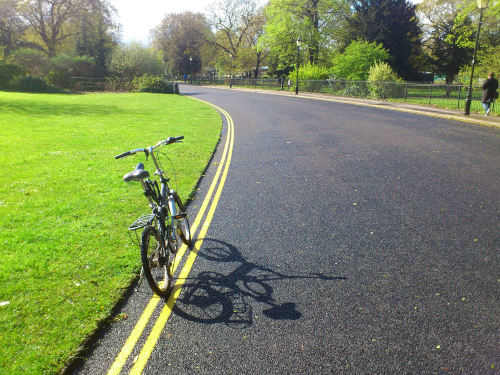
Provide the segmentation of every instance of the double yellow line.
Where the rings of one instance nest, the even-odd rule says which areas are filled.
[[[219,107],[206,102],[222,113],[227,121],[228,133],[221,161],[214,177],[213,181],[196,218],[191,227],[193,237],[196,232],[211,201],[211,204],[196,241],[178,277],[172,292],[154,325],[143,347],[138,356],[134,360],[134,364],[129,374],[141,374],[148,361],[151,354],[166,324],[175,303],[187,278],[208,230],[209,226],[211,222],[226,180],[232,155],[234,140],[234,125],[232,119],[228,113]],[[158,296],[154,295],[149,302],[108,372],[107,375],[119,375],[125,363],[136,345],[160,300]],[[187,248],[184,244],[180,249],[177,255],[177,259],[181,260],[184,256]],[[176,267],[181,262],[177,262],[175,266]]]

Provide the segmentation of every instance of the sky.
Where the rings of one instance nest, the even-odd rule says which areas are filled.
[[[200,12],[204,13],[207,6],[215,1],[213,0],[139,0],[138,2],[130,0],[112,0],[113,5],[115,6],[118,12],[120,22],[122,25],[122,41],[126,43],[133,41],[138,41],[147,44],[150,30],[159,24],[166,14],[175,13],[180,13],[185,11]],[[417,3],[422,0],[412,0],[413,3]]]
[[[122,25],[122,30],[123,42],[137,41],[147,43],[150,30],[159,24],[166,14],[175,13],[180,13],[185,11],[200,12],[204,13],[206,7],[215,0],[141,0],[137,1],[127,0],[112,0],[111,2],[116,8],[118,12],[119,20]]]

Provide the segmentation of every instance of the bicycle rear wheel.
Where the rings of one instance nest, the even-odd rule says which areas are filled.
[[[176,230],[182,242],[188,246],[191,245],[191,237],[190,226],[188,216],[185,208],[179,196],[174,192],[174,198],[176,209],[176,216],[173,220],[177,220]]]
[[[161,245],[161,240],[157,230],[154,227],[148,226],[142,232],[140,248],[144,274],[153,292],[162,297],[168,297],[171,291],[172,275],[169,258],[170,255],[166,247]]]

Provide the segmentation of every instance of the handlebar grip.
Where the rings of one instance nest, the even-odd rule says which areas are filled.
[[[115,159],[118,159],[131,155],[131,152],[129,151],[126,152],[115,156]]]
[[[174,143],[180,140],[184,139],[184,136],[181,136],[177,137],[168,137],[165,142],[166,145]]]

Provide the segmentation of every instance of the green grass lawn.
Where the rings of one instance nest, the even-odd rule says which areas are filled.
[[[138,183],[124,184],[122,176],[133,169],[138,162],[146,162],[143,154],[115,161],[113,156],[132,149],[152,145],[170,136],[185,135],[185,142],[161,148],[174,163],[180,195],[184,201],[189,196],[213,152],[220,135],[221,121],[219,114],[208,105],[183,96],[139,93],[133,94],[97,94],[75,95],[24,94],[0,92],[0,374],[35,374],[56,373],[68,362],[83,342],[106,318],[140,269],[139,249],[132,244],[127,234],[127,227],[141,214],[147,212],[148,207]],[[168,173],[172,171],[166,161],[163,166]],[[149,161],[145,169],[153,169]]]

